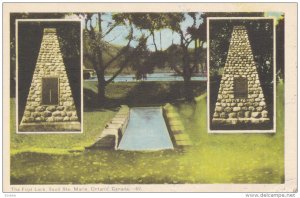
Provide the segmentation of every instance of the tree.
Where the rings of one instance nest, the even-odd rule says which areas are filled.
[[[170,63],[170,67],[179,75],[183,77],[184,81],[184,87],[185,95],[188,100],[192,99],[192,92],[190,84],[192,75],[196,72],[199,62],[200,52],[200,48],[202,48],[205,42],[206,35],[205,31],[206,23],[204,22],[200,23],[197,21],[204,17],[204,14],[198,13],[170,13],[168,19],[168,25],[172,30],[180,35],[180,42],[179,46],[173,45],[169,48],[169,57],[168,59]],[[191,17],[193,21],[192,25],[186,28],[187,29],[182,28],[180,23],[188,18],[186,17]],[[178,62],[174,62],[173,58],[177,56],[177,54],[182,54],[180,57],[181,60]],[[189,48],[193,41],[194,43],[194,53],[191,54]]]
[[[84,36],[85,44],[86,48],[84,52],[84,57],[90,60],[96,72],[98,80],[98,102],[100,103],[105,102],[105,92],[106,86],[114,80],[129,64],[134,58],[135,52],[142,46],[138,44],[136,48],[132,48],[131,45],[132,41],[135,41],[139,43],[148,38],[143,36],[139,39],[135,38],[134,33],[134,26],[133,21],[136,15],[127,13],[118,13],[112,14],[112,21],[110,21],[109,26],[105,31],[102,29],[103,21],[102,17],[108,13],[99,13],[95,14],[89,13],[87,14],[81,14],[85,19],[85,32]],[[127,44],[120,49],[119,49],[117,53],[111,57],[105,62],[103,56],[105,51],[110,49],[111,47],[110,43],[104,40],[104,37],[111,33],[117,26],[125,26],[128,30],[127,40]],[[105,80],[105,71],[107,70],[118,60],[118,70],[114,73],[110,79]],[[97,22],[93,24],[93,20],[97,20]]]

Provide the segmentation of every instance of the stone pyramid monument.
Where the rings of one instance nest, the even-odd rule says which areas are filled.
[[[29,92],[23,116],[19,127],[19,131],[76,131],[81,129],[80,121],[77,115],[76,109],[64,63],[57,35],[55,28],[45,28],[43,32],[43,36],[40,49]]]
[[[231,39],[228,53],[221,81],[212,121],[213,124],[227,124],[248,123],[261,123],[269,121],[268,113],[263,92],[261,86],[250,44],[247,31],[245,26],[234,26]]]

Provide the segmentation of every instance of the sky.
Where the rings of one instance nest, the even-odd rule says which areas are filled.
[[[166,50],[171,44],[180,44],[180,35],[168,28],[166,28],[154,32],[155,38],[155,42],[158,49]],[[108,42],[115,45],[123,46],[128,43],[127,37],[130,30],[124,26],[118,26],[106,36],[103,39]],[[113,23],[112,13],[106,13],[102,15],[103,24],[102,22],[102,29],[105,33],[109,28],[109,24]],[[187,28],[193,24],[193,19],[189,15],[185,14],[185,19],[180,25],[183,32],[186,32]],[[145,30],[140,30],[134,27],[134,36],[138,38],[144,33],[145,35],[149,35],[149,31]],[[152,36],[150,36],[147,41],[147,46],[150,51],[154,51],[155,49]],[[92,16],[92,25],[96,27],[97,19],[97,15]],[[197,25],[201,24],[203,21],[198,15],[196,23]],[[137,46],[137,42],[133,41],[129,44],[133,47]],[[194,44],[192,41],[190,46],[194,48]],[[72,18],[76,16],[70,16],[67,18]],[[161,36],[161,42],[160,39],[160,34]],[[84,23],[83,26],[84,28]]]
[[[166,28],[154,32],[157,48],[160,49],[165,50],[172,44],[180,44],[180,36],[177,32],[172,32],[170,28]],[[118,26],[102,39],[114,45],[122,46],[126,45],[128,41],[126,38],[129,32],[129,28],[125,26]],[[112,13],[106,13],[102,15],[103,24],[102,22],[102,29],[104,33],[108,30],[109,26],[113,21],[112,17]],[[189,15],[185,14],[185,19],[180,25],[183,32],[186,32],[187,28],[193,25],[193,19]],[[136,28],[134,28],[134,36],[138,38],[144,33],[145,35],[149,35],[149,32],[146,30],[139,30]],[[275,17],[277,20],[284,13],[276,12],[269,12],[265,13],[265,17]],[[150,36],[147,41],[147,46],[150,51],[154,51],[155,49],[153,42],[153,38]],[[95,26],[97,21],[97,15],[92,16],[92,25]],[[198,14],[196,24],[199,25],[204,22],[203,21]],[[133,47],[137,46],[137,42],[133,41],[129,44]],[[191,48],[195,47],[193,41],[190,45]],[[160,39],[160,34],[161,36],[161,42]],[[84,23],[83,26],[84,28]]]

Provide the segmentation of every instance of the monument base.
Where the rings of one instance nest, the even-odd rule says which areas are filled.
[[[64,133],[73,132],[80,132],[81,130],[81,126],[80,122],[74,121],[72,122],[54,122],[48,123],[50,122],[29,123],[21,123],[19,126],[19,132],[66,132]]]
[[[266,123],[270,121],[270,119],[268,118],[226,118],[228,119],[220,118],[213,118],[212,123],[215,124],[229,124],[233,125],[240,124],[255,124]]]

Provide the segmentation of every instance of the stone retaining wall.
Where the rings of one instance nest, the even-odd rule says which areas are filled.
[[[189,136],[185,133],[184,132],[184,127],[179,117],[178,113],[174,111],[174,106],[173,108],[170,104],[166,104],[162,109],[163,116],[169,132],[170,137],[173,143],[173,146],[179,148],[192,145],[191,140],[190,142]]]
[[[106,149],[117,150],[121,139],[127,127],[129,119],[130,114],[129,107],[125,105],[122,105],[118,112],[115,116],[111,121],[107,123],[99,138],[98,138],[94,144],[89,147],[86,148],[88,149]]]

